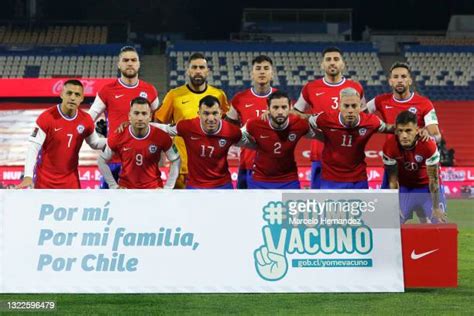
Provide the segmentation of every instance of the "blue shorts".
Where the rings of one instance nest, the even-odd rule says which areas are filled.
[[[121,163],[109,163],[106,165],[108,165],[116,182],[118,183],[120,173],[121,169]],[[100,189],[109,189],[109,187],[103,176],[101,176],[100,181]]]
[[[384,170],[382,182],[381,187],[381,189],[390,189],[389,185],[388,176],[388,172],[385,170]]]
[[[238,170],[237,189],[247,189],[248,187],[248,179],[250,178],[251,174],[251,170],[247,169],[240,169]]]
[[[287,182],[266,182],[258,181],[254,180],[252,176],[251,176],[249,177],[248,178],[248,189],[300,189],[300,183],[298,180]]]
[[[321,161],[312,161],[311,166],[311,189],[320,189],[321,187],[321,176],[322,166]]]
[[[437,219],[432,218],[432,200],[430,191],[428,186],[419,188],[411,188],[400,186],[399,191],[399,199],[401,214],[401,223],[405,222],[409,219],[413,219],[413,212],[417,212],[418,215],[430,219],[432,223],[438,223]],[[445,212],[447,211],[445,194],[444,190],[444,186],[440,185],[440,203],[439,207]]]
[[[197,189],[234,189],[234,188],[231,182],[228,183],[221,186],[210,188],[200,188],[194,187],[187,185],[186,184],[186,189],[194,190]]]
[[[321,189],[368,189],[368,181],[350,182],[340,182],[332,181],[321,179]]]

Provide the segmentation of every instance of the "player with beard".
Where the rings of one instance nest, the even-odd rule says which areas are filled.
[[[249,120],[243,129],[243,138],[247,138],[247,142],[255,144],[256,155],[253,166],[251,175],[248,179],[248,189],[300,189],[300,186],[294,152],[296,145],[301,137],[306,136],[312,138],[316,136],[311,129],[307,120],[290,113],[290,100],[287,94],[281,91],[276,91],[269,96],[267,100],[267,106],[268,120],[262,120],[258,118],[254,118]]]
[[[345,68],[342,51],[336,47],[328,47],[322,53],[321,69],[324,71],[324,77],[310,82],[305,85],[302,90],[299,99],[295,104],[292,112],[306,118],[310,115],[322,112],[331,113],[339,113],[340,91],[346,88],[354,88],[359,94],[364,104],[365,102],[363,88],[359,83],[346,78],[342,75]],[[311,189],[319,189],[321,185],[321,175],[322,167],[321,158],[324,145],[321,141],[313,140],[311,146],[311,159],[312,163],[311,174]]]
[[[101,132],[110,139],[113,139],[119,135],[113,132],[123,123],[129,121],[130,102],[137,97],[141,97],[146,99],[150,102],[152,111],[156,110],[159,105],[159,101],[157,92],[154,86],[142,80],[139,80],[138,75],[140,67],[140,62],[138,54],[135,48],[130,46],[125,46],[120,51],[118,58],[118,68],[121,74],[119,78],[115,81],[102,87],[98,93],[89,111],[90,115],[95,122],[101,114],[105,112],[108,128],[108,133]],[[119,158],[116,156],[110,160],[109,166],[117,182],[121,167]],[[105,180],[101,179],[101,188],[109,188]]]
[[[252,87],[237,93],[232,99],[230,109],[225,119],[239,126],[244,126],[248,120],[259,116],[268,109],[267,98],[271,93],[277,90],[271,86],[273,74],[273,63],[271,58],[265,55],[259,55],[253,59],[251,75],[252,81]],[[247,184],[255,157],[255,151],[247,148],[241,148],[240,155],[240,160],[237,184],[237,189],[247,189]]]
[[[210,95],[216,97],[219,101],[221,111],[223,115],[228,111],[229,107],[226,95],[223,91],[208,84],[207,79],[209,72],[207,61],[204,55],[200,53],[193,53],[189,58],[187,72],[189,82],[182,86],[172,89],[167,93],[159,110],[155,112],[154,118],[158,123],[169,124],[176,124],[182,120],[192,119],[198,117],[199,105],[199,101],[206,96]],[[179,152],[181,159],[181,167],[180,174],[175,186],[176,189],[183,189],[186,185],[186,177],[188,173],[188,161],[185,143],[182,137],[176,136],[174,142]]]
[[[389,124],[395,124],[396,117],[400,113],[407,110],[413,113],[417,116],[417,124],[422,135],[425,131],[438,143],[441,141],[441,137],[436,112],[432,103],[429,99],[416,93],[412,89],[413,81],[410,68],[406,63],[400,62],[395,62],[390,69],[389,83],[392,88],[392,92],[379,95],[367,103],[366,107],[369,113],[379,112],[383,121]],[[388,180],[386,172],[384,175],[382,186],[383,189],[388,188]]]

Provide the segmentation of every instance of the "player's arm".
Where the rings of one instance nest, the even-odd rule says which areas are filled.
[[[170,165],[168,178],[165,185],[164,184],[164,189],[173,189],[175,185],[176,181],[179,176],[181,165],[181,160],[178,152],[174,144],[165,152],[166,157],[170,161]]]
[[[447,222],[447,216],[440,207],[440,195],[439,172],[439,153],[437,149],[436,152],[429,158],[426,161],[427,172],[429,180],[429,188],[432,200],[433,210],[433,216],[437,218],[439,221],[444,223]]]
[[[311,105],[307,102],[305,97],[306,91],[306,87],[303,87],[303,89],[296,103],[295,103],[290,111],[290,113],[298,116],[304,119],[307,119],[312,115],[304,113],[307,112],[311,107]]]
[[[95,122],[100,115],[105,112],[106,108],[106,105],[102,100],[99,95],[100,94],[97,94],[95,99],[88,112],[88,113],[92,118],[94,122]]]
[[[106,146],[102,153],[99,156],[97,161],[99,170],[103,176],[110,189],[118,189],[119,187],[113,176],[109,166],[108,166],[107,162],[112,158],[113,154],[113,153],[112,149],[108,146]]]
[[[105,112],[106,108],[106,105],[102,100],[99,95],[100,94],[97,94],[95,99],[88,112],[88,113],[91,117],[94,123],[95,122],[96,122],[98,118],[101,114]],[[105,137],[107,137],[107,124],[105,120],[101,118],[96,124],[96,130],[97,132]]]
[[[432,105],[430,101],[429,105],[428,110],[424,112],[426,113],[423,118],[424,120],[425,125],[425,129],[431,138],[433,138],[438,145],[442,141],[442,136],[439,129],[439,124],[436,112],[433,105]]]
[[[175,136],[178,135],[176,125],[163,124],[154,122],[156,123],[150,123],[151,126],[155,127],[160,129],[166,133],[171,136]]]
[[[309,114],[302,112],[299,110],[295,108],[293,108],[290,110],[290,114],[293,114],[298,116],[304,119],[308,119],[311,115],[312,114]]]
[[[397,161],[394,159],[390,157],[384,152],[383,155],[383,160],[385,168],[386,173],[387,171],[389,187],[391,189],[397,189],[399,188],[398,175],[398,168]]]
[[[438,144],[441,142],[442,138],[442,136],[440,132],[438,124],[430,124],[425,127],[425,129],[429,136]]]
[[[322,141],[320,142],[324,142],[324,135],[321,130],[317,129],[314,129],[310,126],[308,133],[304,136],[305,138],[312,139],[316,139]]]
[[[364,111],[368,113],[372,113],[376,112],[375,98],[374,98],[368,102],[364,105],[362,107],[362,111]]]
[[[231,104],[229,110],[224,118],[224,120],[230,123],[240,127],[241,125],[240,117],[237,111]]]
[[[379,133],[390,134],[394,134],[395,130],[395,125],[387,124],[381,120],[380,121],[380,127],[379,125],[378,131]]]
[[[252,149],[256,149],[257,147],[257,145],[254,138],[253,138],[247,130],[245,124],[245,126],[241,128],[242,137],[241,138],[239,142],[235,144],[235,146],[242,147],[244,147]]]
[[[37,160],[38,153],[39,153],[46,138],[46,133],[37,125],[36,125],[32,134],[29,139],[29,143],[24,169],[24,175],[23,179],[20,184],[16,186],[17,189],[24,188],[28,187],[33,188],[33,176],[34,170]]]
[[[101,150],[102,150],[106,147],[107,143],[105,138],[102,138],[94,131],[92,134],[85,139],[87,143],[92,149]]]

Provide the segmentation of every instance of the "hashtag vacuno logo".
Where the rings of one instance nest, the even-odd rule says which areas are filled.
[[[294,269],[305,268],[337,268],[346,267],[355,268],[359,267],[368,268],[373,266],[372,258],[368,257],[372,251],[373,245],[372,230],[362,221],[362,214],[367,207],[367,202],[358,200],[326,200],[320,201],[302,201],[270,202],[263,207],[263,219],[265,223],[262,229],[263,245],[257,248],[253,254],[256,271],[261,278],[268,281],[278,281],[285,277],[290,268]],[[334,253],[348,256],[333,258]],[[297,258],[290,258],[295,254]],[[302,258],[306,254],[308,258]]]

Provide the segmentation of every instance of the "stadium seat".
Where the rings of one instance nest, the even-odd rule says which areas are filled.
[[[243,83],[250,83],[251,60],[259,54],[264,54],[273,58],[275,69],[274,85],[278,85],[280,89],[294,92],[292,98],[297,98],[302,87],[305,83],[322,75],[320,71],[320,63],[322,46],[316,48],[312,45],[301,45],[296,49],[284,44],[272,43],[272,45],[260,44],[242,44],[236,45],[230,42],[204,43],[198,48],[195,42],[189,44],[192,48],[187,48],[177,43],[167,52],[170,72],[168,76],[168,81],[171,88],[184,84],[186,79],[185,68],[187,58],[193,51],[203,51],[208,58],[213,71],[212,76],[213,83],[219,82],[219,87],[223,88],[230,97],[234,94],[230,91],[237,91],[242,88]],[[365,80],[366,88],[371,85],[374,95],[387,90],[386,77],[376,52],[370,45],[352,45],[343,43],[348,71],[347,75],[358,80]],[[184,75],[176,77],[175,73],[181,73]]]

